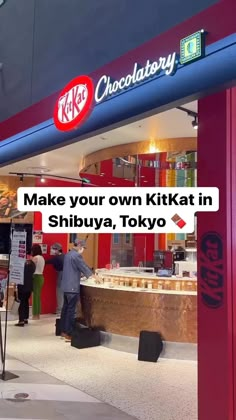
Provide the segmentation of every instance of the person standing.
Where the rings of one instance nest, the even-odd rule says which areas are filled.
[[[40,318],[41,308],[41,293],[44,282],[44,278],[43,274],[45,265],[45,261],[43,256],[42,255],[42,250],[40,246],[41,245],[36,244],[34,245],[33,245],[31,253],[33,262],[35,263],[36,267],[33,277],[33,304],[32,308],[33,318],[34,320],[38,320]]]
[[[29,301],[31,294],[33,290],[33,275],[35,271],[36,267],[35,263],[31,259],[27,259],[25,263],[24,272],[24,283],[22,286],[21,284],[17,286],[18,292],[18,299],[20,300],[19,313],[19,322],[14,326],[22,327],[26,324],[28,324],[29,314]]]
[[[63,304],[63,293],[61,289],[62,274],[63,270],[64,256],[65,256],[62,249],[62,245],[58,243],[52,244],[52,248],[55,253],[55,255],[51,258],[45,262],[46,265],[51,264],[54,268],[57,273],[57,280],[56,293],[57,303],[56,314],[61,313],[62,308]]]
[[[84,261],[82,255],[83,252],[86,247],[85,241],[77,239],[74,244],[74,247],[65,255],[63,268],[62,281],[61,288],[64,294],[64,301],[62,310],[61,315],[61,335],[67,342],[71,341],[71,337],[74,325],[75,313],[77,303],[79,299],[80,293],[80,280],[82,272],[86,278],[92,277],[93,273]]]

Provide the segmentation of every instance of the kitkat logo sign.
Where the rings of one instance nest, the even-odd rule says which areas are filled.
[[[75,129],[88,117],[92,109],[94,97],[94,87],[92,79],[87,76],[79,76],[71,81],[62,91],[59,97],[54,110],[54,122],[56,127],[61,131],[67,131]]]

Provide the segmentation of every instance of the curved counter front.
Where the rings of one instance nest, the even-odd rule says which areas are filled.
[[[162,334],[164,340],[173,342],[192,343],[197,343],[197,292],[193,290],[186,291],[182,290],[175,290],[143,289],[139,287],[117,286],[112,283],[106,284],[98,284],[93,280],[81,281],[81,305],[79,309],[79,316],[85,321],[86,325],[97,327],[104,331],[125,336],[138,337],[141,330],[158,331]],[[157,280],[167,281],[166,278]]]

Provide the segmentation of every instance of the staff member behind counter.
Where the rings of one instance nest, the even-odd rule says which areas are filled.
[[[65,256],[62,249],[62,245],[59,243],[54,243],[51,248],[54,252],[55,253],[53,257],[46,261],[46,265],[51,264],[57,273],[57,280],[56,293],[57,303],[56,314],[61,313],[62,308],[63,304],[63,293],[61,289],[62,274],[63,270],[64,256]]]

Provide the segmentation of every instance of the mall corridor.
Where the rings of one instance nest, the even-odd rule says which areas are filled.
[[[30,325],[24,328],[16,328],[13,321],[9,322],[7,370],[16,373],[20,378],[7,382],[0,382],[1,399],[0,404],[0,420],[26,419],[55,420],[65,419],[72,420],[93,420],[97,419],[124,420],[135,418],[142,420],[197,420],[197,361],[188,361],[165,359],[161,359],[156,363],[138,362],[136,355],[109,349],[102,346],[83,350],[77,350],[54,335],[55,317],[46,317],[38,321],[31,321]],[[17,395],[23,393],[28,394],[25,400],[17,399]]]

